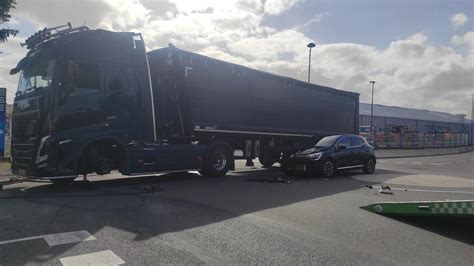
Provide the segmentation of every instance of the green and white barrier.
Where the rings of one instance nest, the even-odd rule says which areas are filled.
[[[399,216],[441,216],[464,217],[474,217],[474,200],[455,200],[451,201],[429,201],[407,202],[380,202],[361,207],[363,209],[379,214]]]

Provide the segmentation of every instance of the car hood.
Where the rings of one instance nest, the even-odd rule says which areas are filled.
[[[308,155],[320,152],[322,152],[326,151],[330,149],[330,147],[315,147],[317,148],[312,148],[297,152],[295,155],[295,156],[299,157],[303,157]]]

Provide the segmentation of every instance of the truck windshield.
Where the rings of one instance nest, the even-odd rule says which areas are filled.
[[[315,146],[316,147],[329,147],[333,145],[337,140],[340,136],[328,136],[323,138],[319,141],[317,143]]]
[[[50,86],[54,69],[55,64],[55,60],[49,56],[43,55],[37,55],[27,61],[21,68],[20,79],[19,78],[18,89],[16,95],[22,95],[34,91],[39,88],[46,88]]]

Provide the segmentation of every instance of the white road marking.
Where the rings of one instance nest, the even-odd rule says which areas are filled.
[[[397,164],[405,164],[407,162],[394,162]]]
[[[457,163],[461,163],[466,161],[464,160],[459,160],[455,161]]]
[[[39,239],[43,238],[49,246],[53,246],[65,244],[74,243],[85,241],[95,240],[95,237],[88,232],[84,230],[80,231],[77,231],[61,233],[44,235],[30,237],[8,240],[4,241],[0,241],[0,245],[13,243],[26,241],[31,240]]]
[[[120,265],[126,263],[123,260],[110,250],[105,250],[107,251],[103,251],[74,256],[62,258],[59,259],[63,266],[96,265]]]
[[[46,241],[49,246],[53,246],[66,244],[87,241],[95,240],[95,237],[93,236],[88,232],[84,230],[82,231],[68,232],[64,233],[52,234],[44,236],[45,241]]]
[[[443,165],[451,164],[451,162],[446,162],[442,163],[429,163],[430,165],[434,165],[438,166]]]
[[[412,164],[419,165],[423,164],[420,162],[412,162]]]
[[[389,161],[383,160],[377,160],[377,162],[385,163]]]

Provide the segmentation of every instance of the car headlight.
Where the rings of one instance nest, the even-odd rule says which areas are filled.
[[[320,153],[316,153],[308,155],[306,156],[312,160],[319,160],[322,156],[322,152],[318,152]]]

